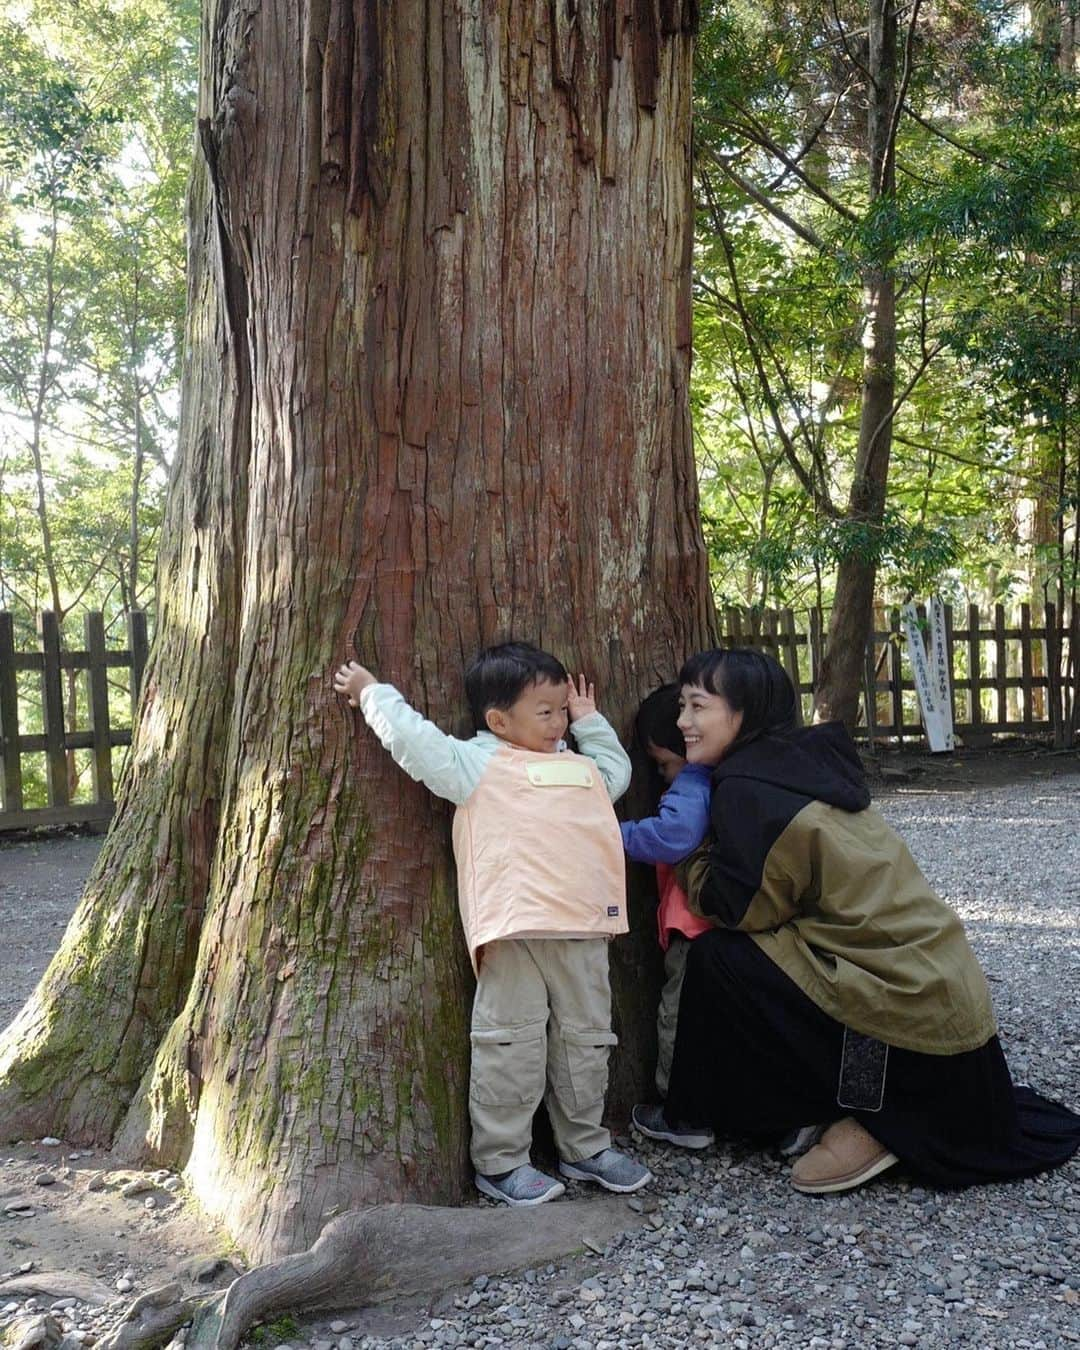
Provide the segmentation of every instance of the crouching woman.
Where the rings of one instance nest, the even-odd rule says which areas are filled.
[[[791,1182],[804,1193],[850,1190],[899,1162],[932,1185],[964,1185],[1032,1174],[1063,1163],[1080,1147],[1080,1116],[1013,1083],[999,1042],[988,987],[956,914],[932,891],[903,842],[871,805],[858,755],[841,723],[796,727],[794,688],[781,666],[760,652],[716,650],[692,657],[680,674],[683,731],[689,760],[714,764],[710,836],[685,869],[690,906],[718,925],[692,945],[683,989],[668,1098],[663,1108],[636,1108],[635,1119],[654,1123],[645,1132],[674,1143],[702,1140],[701,1126],[764,1140],[819,1141],[794,1164]]]

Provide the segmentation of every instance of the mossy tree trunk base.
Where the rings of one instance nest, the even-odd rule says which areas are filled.
[[[355,654],[447,729],[461,731],[463,665],[480,645],[514,636],[537,641],[595,679],[603,708],[624,732],[641,697],[709,639],[711,617],[687,401],[690,348],[690,84],[693,5],[420,4],[418,0],[206,0],[196,166],[190,198],[190,296],[181,435],[160,567],[158,628],[127,790],[86,899],[37,995],[0,1045],[0,1135],[54,1133],[183,1170],[195,1197],[257,1261],[306,1249],[338,1210],[408,1199],[450,1205],[466,1194],[469,967],[458,930],[446,807],[396,769],[330,687],[332,668]],[[655,961],[649,913],[631,912],[641,937],[616,946],[617,1090],[623,1106],[648,1084],[651,1010],[642,971]]]

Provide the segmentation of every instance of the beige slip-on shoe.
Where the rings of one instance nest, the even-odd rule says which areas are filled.
[[[793,1187],[803,1193],[816,1194],[840,1192],[855,1188],[896,1164],[899,1160],[853,1118],[848,1117],[836,1122],[827,1129],[819,1142],[799,1159],[792,1168],[791,1179]]]

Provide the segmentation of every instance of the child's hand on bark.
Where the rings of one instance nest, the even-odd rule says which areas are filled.
[[[591,682],[587,682],[584,674],[578,674],[576,686],[573,675],[568,679],[568,686],[567,707],[569,719],[571,723],[597,711],[595,700],[595,685]]]
[[[351,707],[358,707],[360,703],[360,696],[365,689],[371,685],[377,683],[376,677],[367,669],[355,661],[349,661],[338,668],[333,678],[334,689],[340,695],[346,696]]]

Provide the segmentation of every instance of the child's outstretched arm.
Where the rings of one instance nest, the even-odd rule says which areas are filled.
[[[347,697],[351,706],[359,707],[364,718],[399,766],[414,779],[422,782],[434,793],[459,805],[467,799],[477,784],[490,753],[473,744],[448,736],[409,705],[394,686],[378,682],[374,674],[351,660],[337,669],[333,679],[335,691]]]
[[[595,762],[612,801],[618,800],[629,786],[632,769],[630,761],[612,727],[596,708],[594,686],[581,674],[576,685],[572,676],[568,683],[568,715],[579,750]]]
[[[679,773],[661,798],[656,816],[633,822],[622,822],[620,827],[627,856],[638,862],[675,864],[687,857],[704,840],[710,821],[711,769],[702,765],[687,765]]]

